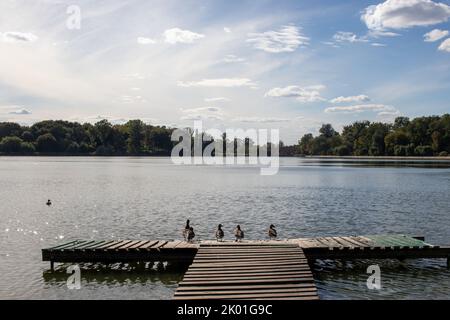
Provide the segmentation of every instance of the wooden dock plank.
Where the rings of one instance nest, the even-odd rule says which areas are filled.
[[[173,249],[178,245],[182,243],[182,241],[169,241],[164,247],[164,249]]]
[[[364,248],[368,248],[371,246],[366,242],[361,241],[356,237],[340,237],[343,239],[349,242],[354,244],[355,247]]]
[[[261,285],[256,284],[251,286],[252,290],[267,290],[282,289],[295,288],[293,289],[317,290],[314,284],[308,283],[296,283],[294,284],[259,284]],[[212,286],[200,286],[178,287],[176,292],[191,291],[193,292],[198,291],[209,290],[220,291],[225,290],[223,291],[232,290],[247,290],[250,288],[246,285],[234,285],[220,286],[216,286],[210,285]]]
[[[79,242],[81,242],[81,240],[75,240],[73,241],[72,241],[56,246],[48,248],[47,250],[52,250],[61,249],[67,246],[69,246],[75,244]]]
[[[119,242],[111,246],[109,246],[106,248],[103,249],[107,250],[114,250],[120,248],[122,246],[131,242],[131,240],[122,240],[124,241],[119,241]]]
[[[61,250],[67,250],[82,249],[84,246],[92,244],[96,242],[97,241],[87,241],[85,242],[71,246],[67,247]]]
[[[201,290],[197,291],[179,291],[175,293],[175,296],[183,296],[190,295],[194,296],[198,295],[202,296],[203,295],[210,295],[233,294],[242,294],[265,293],[296,293],[294,292],[302,293],[306,293],[309,295],[316,295],[318,291],[314,288],[298,288],[288,289],[290,288],[274,289],[267,288],[252,290],[247,288],[239,290],[222,290],[218,291],[214,290],[210,290],[207,286],[202,292]]]
[[[113,242],[105,243],[105,244],[95,248],[95,250],[103,250],[115,245],[116,245],[121,241],[111,241]]]
[[[301,298],[305,298],[307,300],[312,299],[316,299],[317,295],[309,293],[305,294],[300,293],[278,293],[260,294],[256,293],[248,294],[239,294],[221,295],[217,295],[193,296],[183,297],[175,296],[174,299],[179,300],[194,300],[217,299],[234,299],[232,300],[241,299],[256,299],[260,300],[263,298],[271,299],[274,298],[281,298],[292,297],[297,299]]]
[[[139,247],[139,250],[147,250],[152,247],[158,244],[160,242],[158,241],[152,241]]]
[[[164,247],[168,242],[169,241],[160,241],[159,243],[154,246],[152,246],[152,249],[160,249]]]
[[[312,274],[301,248],[296,245],[285,245],[281,246],[271,245],[258,246],[252,245],[214,245],[210,244],[206,246],[200,245],[197,254],[174,295],[174,299],[266,299],[276,297],[303,298],[318,297]]]
[[[127,250],[137,249],[142,246],[152,241],[148,240],[142,240],[144,241],[139,241],[139,242],[132,245],[128,247],[127,246]]]
[[[83,250],[94,250],[102,246],[109,245],[107,244],[111,244],[115,241],[114,240],[111,240],[107,241],[101,241],[95,244],[84,248]]]

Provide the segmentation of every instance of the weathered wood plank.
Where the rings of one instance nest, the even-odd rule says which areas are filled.
[[[152,249],[159,249],[164,248],[164,246],[169,242],[167,241],[160,241],[159,243],[153,246],[152,245]]]
[[[92,244],[96,243],[98,241],[91,240],[93,241],[88,241],[81,244],[76,245],[65,248],[62,250],[70,250],[81,249],[86,246]]]
[[[158,244],[160,242],[156,240],[157,241],[151,241],[148,243],[139,247],[138,249],[141,250],[146,250]]]
[[[72,241],[56,246],[48,248],[47,250],[54,250],[63,248],[80,242],[85,242],[81,240],[75,240],[73,241]]]
[[[104,249],[107,250],[114,250],[119,248],[124,245],[129,243],[130,242],[132,241],[130,240],[124,240],[122,241],[121,241],[113,245],[106,248]]]
[[[210,290],[207,288],[205,288],[205,291],[197,290],[199,291],[179,291],[175,293],[175,296],[187,296],[192,295],[190,296],[207,295],[216,295],[227,294],[225,295],[234,294],[243,294],[264,293],[268,294],[273,293],[296,293],[294,292],[303,293],[307,293],[313,295],[317,294],[317,288],[292,288],[294,289],[286,288],[279,289],[263,288],[254,290],[248,288],[241,290],[222,290],[218,291],[214,290]]]
[[[148,240],[142,240],[144,241],[139,241],[139,242],[131,246],[127,247],[127,250],[137,249],[142,246],[152,241]]]
[[[270,293],[269,294],[265,293],[257,294],[259,293],[245,294],[240,294],[222,295],[218,295],[210,296],[212,295],[198,296],[182,297],[176,296],[175,299],[191,299],[195,300],[212,299],[250,299],[271,298],[269,299],[276,298],[294,297],[297,298],[303,297],[307,298],[312,297],[316,297],[316,294],[306,293],[300,293]]]
[[[250,287],[255,290],[261,289],[262,290],[267,290],[292,288],[305,289],[309,290],[316,289],[315,285],[311,283],[300,283],[290,284],[282,283],[280,284],[254,284]],[[185,286],[177,288],[177,292],[182,291],[212,290],[216,291],[227,290],[244,290],[249,289],[249,285],[227,285],[225,286]]]
[[[304,265],[302,266],[298,266],[285,268],[275,267],[269,268],[271,267],[259,268],[248,268],[246,269],[242,268],[224,269],[218,268],[214,268],[192,269],[188,270],[185,274],[187,275],[194,274],[230,274],[237,273],[241,274],[248,273],[255,273],[276,272],[299,271],[311,271],[308,265]]]
[[[164,249],[174,249],[178,244],[182,243],[182,241],[169,241],[164,247]]]
[[[259,283],[257,284],[266,283],[287,283],[308,282],[312,282],[314,281],[313,277],[306,276],[298,277],[275,279],[252,279],[246,280],[248,279],[230,280],[232,279],[224,280],[213,280],[209,279],[205,281],[184,281],[180,282],[179,286],[195,285],[199,285],[203,284],[207,285],[216,284],[252,284]]]

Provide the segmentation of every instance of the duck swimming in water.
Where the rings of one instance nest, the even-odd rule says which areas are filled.
[[[190,229],[190,222],[189,218],[186,222],[186,224],[183,230],[182,234],[185,241],[187,241],[188,234]]]
[[[51,200],[49,198],[46,204],[47,206],[51,206],[52,204]]]
[[[195,235],[193,227],[190,227],[188,232],[187,235],[187,241],[190,242],[194,239]]]
[[[216,234],[215,234],[217,241],[222,241],[222,240],[224,237],[224,231],[222,230],[222,226],[220,223],[217,228]]]
[[[237,225],[237,226],[234,232],[236,240],[235,240],[236,242],[241,241],[244,237],[244,233],[241,229],[240,225]]]
[[[277,232],[274,225],[272,224],[271,224],[268,231],[269,238],[272,240],[275,240],[277,236]]]

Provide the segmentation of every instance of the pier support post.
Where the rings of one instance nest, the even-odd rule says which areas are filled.
[[[161,261],[159,261],[157,265],[157,271],[161,272],[164,271],[165,267],[164,269],[164,263]]]
[[[50,267],[51,271],[54,271],[54,261],[50,261]]]

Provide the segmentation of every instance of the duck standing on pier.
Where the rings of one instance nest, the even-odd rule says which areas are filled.
[[[49,198],[46,204],[47,206],[51,206],[52,204],[51,200]]]
[[[272,223],[269,228],[268,233],[270,240],[275,240],[277,236],[277,232],[274,225]]]
[[[188,232],[187,235],[187,240],[188,242],[192,242],[195,236],[194,230],[193,227],[190,227]]]
[[[187,241],[189,230],[190,232],[190,222],[189,218],[186,222],[186,224],[183,230],[182,234],[185,241]]]
[[[244,238],[244,234],[243,229],[242,231],[240,225],[237,225],[237,226],[234,232],[236,240],[234,241],[238,242],[239,240],[239,242]]]
[[[217,228],[216,234],[215,234],[217,241],[222,241],[222,240],[224,237],[224,231],[222,230],[222,226],[220,223]]]

